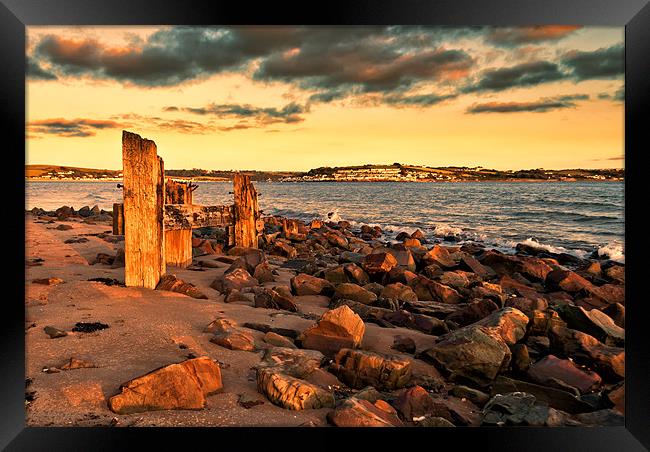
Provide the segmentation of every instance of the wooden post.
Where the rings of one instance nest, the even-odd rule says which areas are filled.
[[[236,246],[258,248],[256,222],[258,215],[258,210],[257,193],[253,185],[250,181],[250,176],[239,174],[235,174],[233,182],[234,188],[234,241]]]
[[[164,234],[165,238],[165,258],[166,264],[184,268],[190,265],[192,261],[192,227],[173,230],[165,230]],[[185,204],[192,205],[192,191],[189,183],[178,182],[168,178],[165,187],[165,204]]]
[[[124,205],[121,203],[113,203],[113,235],[124,235]]]
[[[138,135],[123,130],[122,143],[124,187],[124,222],[125,244],[125,285],[131,287],[142,287],[154,289],[165,272],[165,243],[163,235],[164,176],[164,164],[161,158],[157,156],[157,148],[153,141],[142,138]]]

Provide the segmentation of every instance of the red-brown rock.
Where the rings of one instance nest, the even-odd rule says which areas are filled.
[[[299,337],[301,343],[303,348],[318,350],[327,356],[332,357],[342,348],[356,348],[361,344],[365,331],[365,325],[362,319],[347,306],[343,305],[335,309],[325,312],[318,322],[304,331]]]

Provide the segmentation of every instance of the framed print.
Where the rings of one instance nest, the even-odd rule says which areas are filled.
[[[9,165],[5,175],[8,229],[8,286],[23,288],[7,300],[4,332],[2,445],[9,450],[47,449],[123,448],[139,436],[148,444],[167,444],[173,435],[214,442],[214,434],[267,445],[283,434],[316,435],[335,443],[351,432],[364,440],[405,435],[510,450],[643,450],[650,445],[647,338],[643,298],[644,117],[648,103],[649,6],[644,1],[604,2],[330,2],[309,13],[298,3],[252,8],[232,3],[5,1],[2,7],[2,111]]]

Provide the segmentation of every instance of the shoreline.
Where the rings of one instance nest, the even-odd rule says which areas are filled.
[[[303,181],[261,180],[253,180],[257,183],[358,183],[438,183],[497,183],[501,182],[510,183],[528,183],[532,182],[541,183],[566,182],[590,182],[599,183],[606,182],[610,183],[626,181],[622,179],[597,180],[591,179],[489,179],[485,180],[458,180],[448,181],[432,180],[410,181],[388,180],[352,180],[348,181],[338,180],[307,180]],[[105,179],[56,179],[58,180],[35,178],[25,178],[25,183],[34,182],[113,182],[123,183],[123,178]],[[195,178],[167,176],[175,180],[206,182],[227,182],[231,184],[232,180]]]

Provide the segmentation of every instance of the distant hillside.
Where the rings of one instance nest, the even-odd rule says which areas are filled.
[[[77,178],[82,179],[122,178],[122,170],[97,169],[50,165],[25,165],[25,176],[28,178],[51,179],[73,179]]]

